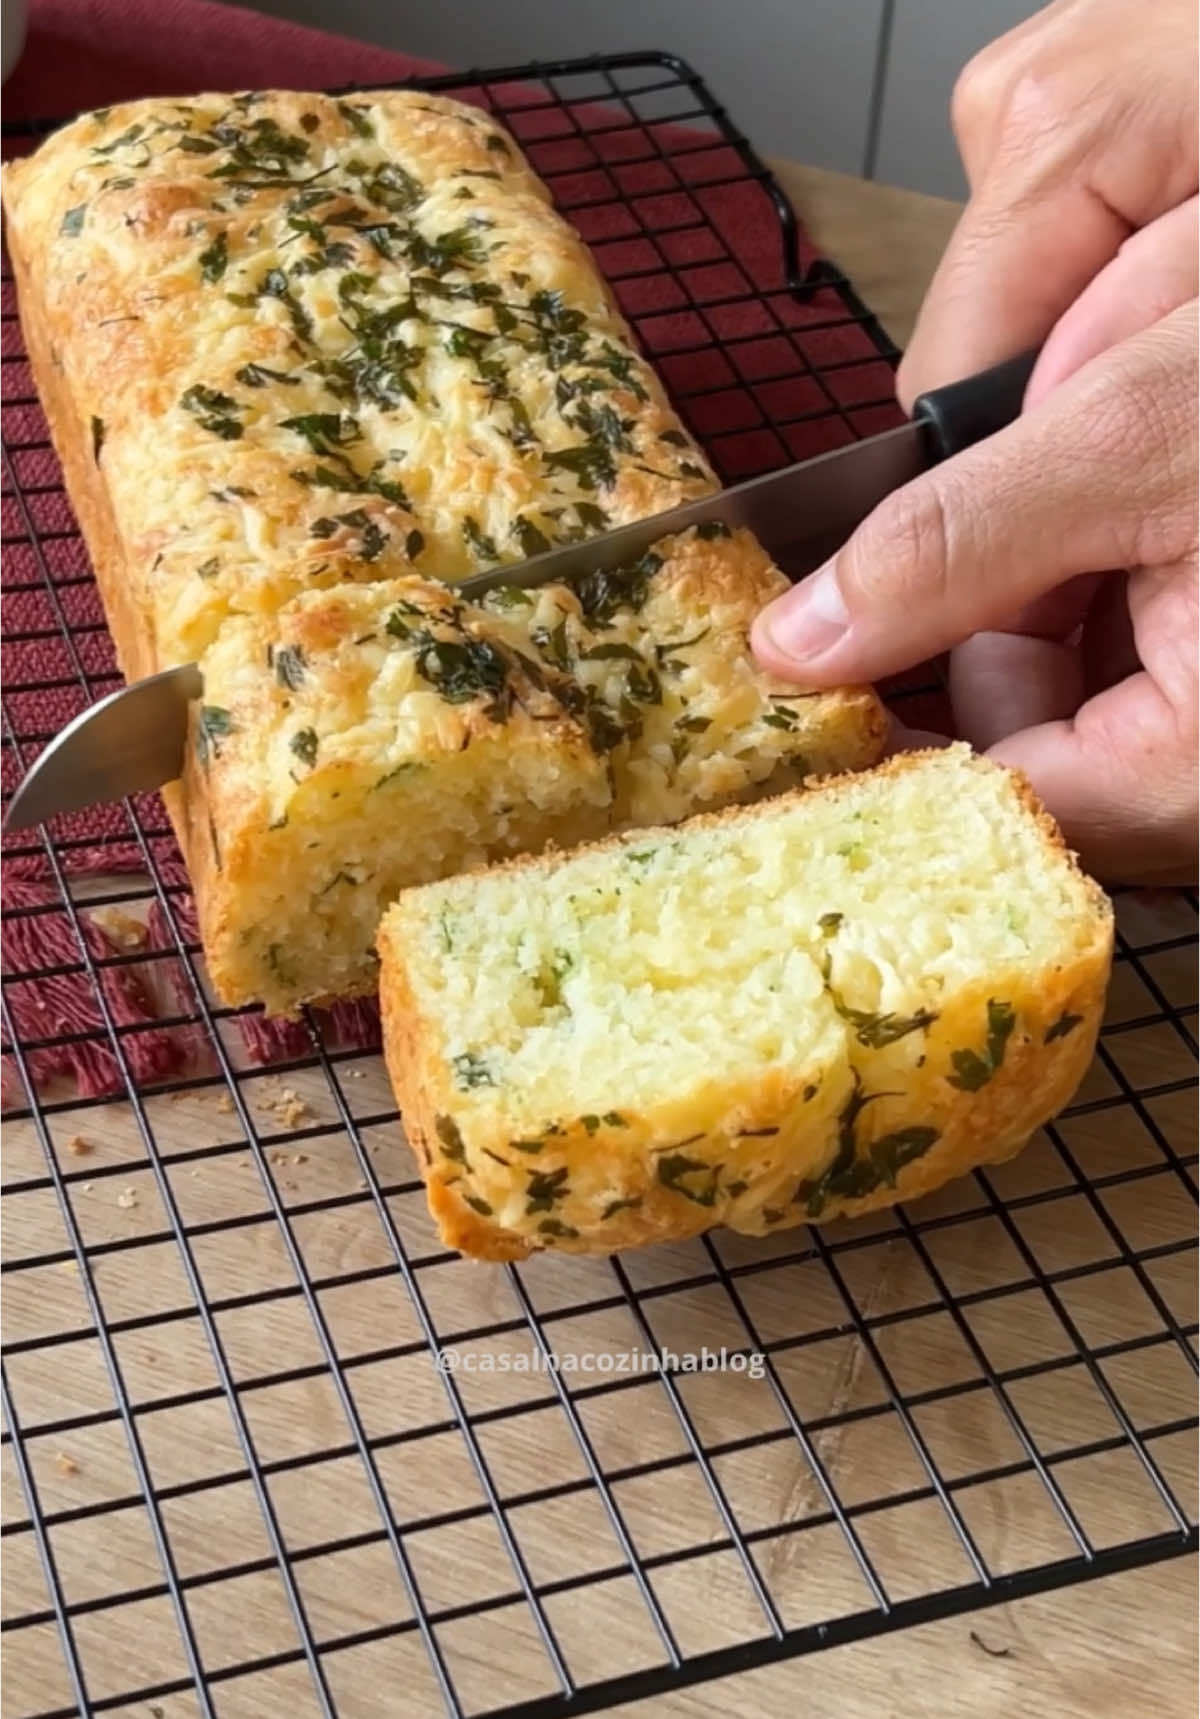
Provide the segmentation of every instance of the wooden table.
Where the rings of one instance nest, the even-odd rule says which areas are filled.
[[[508,1278],[439,1256],[398,1128],[365,1121],[391,1105],[377,1058],[338,1064],[338,1092],[360,1127],[358,1152],[320,1069],[282,1078],[244,1066],[239,1088],[266,1152],[255,1156],[221,1082],[147,1101],[146,1111],[239,1394],[313,1631],[320,1642],[361,1638],[322,1657],[342,1719],[416,1719],[439,1710],[417,1636],[369,1637],[409,1611],[347,1421],[295,1279],[317,1281],[329,1339],[345,1359],[357,1417],[397,1521],[414,1524],[404,1540],[428,1604],[464,1610],[438,1630],[459,1691],[476,1706],[527,1697],[542,1654],[524,1609],[472,1610],[513,1585],[511,1565],[486,1507],[449,1520],[458,1504],[482,1499],[455,1428],[406,1444],[394,1430],[447,1417],[367,1181],[378,1179],[439,1333],[450,1337],[511,1316],[515,1331],[476,1347],[530,1346]],[[51,1135],[130,1395],[200,1651],[210,1668],[273,1652],[291,1656],[273,1668],[215,1685],[220,1719],[306,1719],[317,1710],[258,1503],[134,1114],[125,1103],[54,1114]],[[1010,1719],[1178,1719],[1194,1710],[1194,1568],[1176,1561],[809,1656],[619,1711],[706,1715]],[[51,1192],[16,1194],[6,1206],[6,1258],[57,1257],[5,1279],[6,1339],[57,1342],[10,1357],[11,1385],[24,1426],[76,1424],[29,1440],[30,1460],[92,1691],[98,1696],[187,1675],[178,1629],[62,1220]],[[660,1464],[613,1487],[640,1555],[658,1562],[655,1588],[686,1655],[755,1633],[732,1552],[703,1553],[724,1531],[658,1386],[651,1380],[634,1394],[591,1398],[582,1417],[605,1472]],[[498,1490],[507,1500],[570,1479],[577,1490],[509,1513],[534,1581],[552,1583],[622,1559],[560,1408],[489,1422],[507,1385],[459,1379]],[[781,163],[780,174],[810,230],[902,342],[955,213],[952,205]],[[573,1670],[585,1682],[611,1667],[614,1646],[655,1659],[641,1604],[628,1577],[551,1597],[546,1607]],[[625,1268],[638,1288],[710,1277],[648,1303],[659,1340],[671,1347],[737,1341],[702,1244],[630,1256]],[[715,1251],[726,1267],[755,1266],[740,1282],[764,1334],[838,1316],[816,1264],[769,1270],[771,1255],[805,1246],[795,1233],[756,1245],[718,1236]],[[743,1525],[801,1520],[819,1507],[810,1472],[788,1434],[721,1458],[720,1478]],[[758,1556],[790,1622],[855,1608],[836,1527],[758,1543]],[[934,1502],[856,1519],[875,1557],[918,1592],[965,1579]],[[1064,1555],[1061,1530],[1031,1479],[974,1501],[970,1527],[994,1569]],[[904,1486],[911,1453],[882,1420],[838,1425],[818,1446],[844,1497],[873,1497]],[[53,1624],[33,1621],[5,1638],[6,1719],[71,1701]],[[860,1348],[852,1338],[780,1354],[784,1382],[818,1419],[844,1411],[866,1388]],[[1072,1475],[1073,1497],[1097,1545],[1159,1528],[1137,1474],[1098,1465]],[[1006,1458],[987,1388],[922,1420],[944,1472],[977,1472]],[[5,1617],[45,1615],[48,1594],[11,1451],[4,1451]],[[1054,1390],[1023,1385],[1022,1408],[1044,1450],[1102,1437],[1106,1411],[1095,1391],[1056,1372]],[[879,1328],[906,1392],[948,1380],[958,1362],[944,1315]],[[902,1239],[840,1255],[871,1315],[900,1315],[920,1297]],[[542,1313],[613,1293],[610,1264],[557,1258],[521,1271],[528,1296]],[[1073,1308],[1092,1342],[1118,1341],[1137,1317],[1125,1270],[1080,1279]],[[1120,1389],[1140,1425],[1188,1415],[1195,1398],[1145,1352]],[[777,1406],[722,1381],[696,1411],[709,1441],[779,1426]],[[935,1232],[939,1269],[967,1288],[1005,1267],[979,1219]],[[1054,1339],[1020,1295],[985,1338],[997,1367],[1052,1354]],[[1103,1107],[1070,1124],[1070,1148],[1090,1176],[1112,1172],[1134,1148]],[[1029,1209],[1044,1245],[1085,1261],[1097,1220],[1078,1196]],[[559,1351],[629,1347],[630,1317],[619,1307],[546,1325]],[[1178,1078],[1179,1043],[1165,1023],[1122,1040],[1137,1085]],[[1137,1245],[1179,1244],[1180,1217],[1165,1176],[1138,1183]],[[1042,1141],[995,1177],[1006,1198],[1045,1192],[1063,1182],[1063,1165]],[[27,1120],[6,1128],[5,1184],[46,1176],[44,1148]],[[1168,938],[1188,922],[1170,901],[1132,901],[1121,914],[1136,941]],[[1195,1320],[1193,1256],[1169,1254],[1154,1278],[1181,1322]],[[1157,1451],[1177,1493],[1195,1510],[1195,1441],[1183,1436]],[[193,1719],[195,1696],[181,1691],[113,1709],[124,1719]],[[1195,1096],[1183,1091],[1158,1103],[1155,1120],[1188,1150]],[[1127,966],[1114,983],[1109,1020],[1127,1021],[1147,1011]],[[1195,996],[1194,971],[1174,954],[1153,972],[1181,1003]],[[972,1191],[954,1187],[923,1203],[921,1216],[962,1214]],[[272,1132],[311,1128],[303,1145],[271,1146]],[[1095,1070],[1084,1093],[1102,1099],[1113,1080]],[[348,1454],[310,1467],[308,1457],[335,1447]],[[120,1591],[131,1596],[118,1607],[88,1608]],[[301,1263],[286,1254],[281,1213]]]

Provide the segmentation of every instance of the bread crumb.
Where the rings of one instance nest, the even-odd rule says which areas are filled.
[[[310,1107],[295,1091],[285,1087],[270,1107],[276,1119],[288,1128],[294,1128],[314,1115]]]
[[[71,1476],[80,1472],[80,1466],[77,1461],[65,1452],[60,1451],[55,1454],[54,1462],[56,1467],[61,1474]]]
[[[110,939],[115,944],[122,950],[129,951],[143,947],[148,939],[148,928],[143,921],[115,906],[108,906],[91,910],[90,917]]]
[[[81,1186],[81,1191],[86,1194],[90,1194],[93,1189],[93,1183],[89,1181]]]
[[[231,1114],[234,1110],[234,1103],[231,1095],[226,1091],[222,1091],[218,1096],[216,1102],[216,1107],[219,1112],[226,1114]]]
[[[71,1137],[67,1143],[67,1151],[75,1156],[86,1156],[93,1152],[95,1148],[91,1142],[80,1134]]]
[[[292,1156],[291,1162],[295,1165],[299,1165],[308,1162],[308,1155],[304,1153],[297,1153]]]
[[[137,1207],[139,1203],[135,1189],[127,1188],[118,1193],[117,1204],[121,1209],[129,1209]]]

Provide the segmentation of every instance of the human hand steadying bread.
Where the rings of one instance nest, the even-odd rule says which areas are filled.
[[[902,488],[874,512],[834,560],[762,612],[753,639],[761,663],[812,687],[884,676],[950,649],[950,688],[960,735],[1026,773],[1088,865],[1105,880],[1167,883],[1194,877],[1197,854],[1197,26],[1194,0],[1161,0],[1146,9],[1121,0],[1059,0],[971,61],[954,91],[953,120],[972,195],[933,283],[898,378],[901,401],[1045,341],[1019,423]]]

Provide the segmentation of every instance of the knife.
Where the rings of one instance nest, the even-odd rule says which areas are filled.
[[[774,561],[795,581],[805,576],[842,545],[854,529],[890,493],[934,465],[1005,427],[1018,416],[1037,353],[1028,352],[979,374],[924,394],[916,401],[912,419],[900,427],[575,544],[550,550],[519,564],[500,565],[458,583],[455,588],[470,601],[499,586],[530,588],[553,582],[569,583],[594,572],[634,562],[661,538],[709,521],[751,530]],[[164,671],[116,691],[73,719],[45,748],[15,793],[2,825],[6,832],[28,827],[55,815],[160,787],[183,773],[190,703],[203,695],[203,675],[195,663]]]

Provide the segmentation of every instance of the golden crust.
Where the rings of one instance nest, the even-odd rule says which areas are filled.
[[[208,704],[229,715],[235,735],[164,794],[191,872],[211,977],[226,1003],[264,1000],[272,1011],[372,988],[371,928],[358,932],[359,955],[287,980],[292,926],[258,937],[274,910],[259,886],[284,816],[301,835],[297,795],[326,826],[330,809],[279,740],[288,717],[263,656],[289,639],[319,666],[304,694],[325,755],[367,772],[386,710],[361,723],[336,617],[398,582],[448,579],[701,496],[716,487],[705,460],[684,432],[578,236],[557,214],[512,140],[475,108],[413,92],[371,92],[344,101],[296,92],[135,102],[81,117],[4,171],[4,199],[30,359],[127,679],[200,659]],[[751,727],[771,696],[796,697],[753,669],[745,635],[754,613],[784,582],[753,542],[741,536],[674,549],[647,605],[652,645],[711,630],[701,665],[674,674],[687,709],[723,687],[721,721],[669,771],[661,763],[676,739],[647,714],[647,738],[618,757],[581,754],[579,721],[542,710],[537,740],[513,722],[497,762],[517,780],[535,751],[561,785],[559,818],[528,816],[524,845],[535,848],[651,821],[668,821],[818,772],[871,763],[883,747],[884,716],[873,692],[853,688],[776,708],[777,727]],[[430,717],[412,756],[449,763],[456,748],[494,740],[477,707],[447,707]],[[422,877],[523,846],[509,835],[429,856]],[[643,637],[622,618],[589,641],[571,619],[572,653]],[[521,619],[490,614],[485,634],[520,645]],[[571,666],[590,699],[621,671]],[[385,816],[402,826],[405,804],[393,802]]]
[[[551,536],[581,526],[571,510],[602,505],[608,525],[644,516],[714,488],[707,462],[683,432],[578,236],[557,214],[513,143],[479,111],[443,98],[384,91],[347,101],[278,91],[244,106],[224,95],[126,104],[73,122],[3,174],[11,243],[35,289],[45,337],[34,360],[40,387],[49,361],[63,369],[55,435],[98,465],[121,542],[123,577],[160,668],[199,657],[229,614],[273,612],[301,590],[411,572],[453,579],[491,562],[524,558],[518,527]],[[602,492],[571,456],[594,442],[606,474]],[[369,522],[313,531],[358,514]]]
[[[1002,1062],[978,1090],[965,1090],[952,1079],[962,1048],[985,1045],[995,993],[992,974],[960,988],[923,1035],[922,1057],[899,1078],[888,1066],[884,1101],[864,1107],[854,1130],[857,1159],[865,1161],[881,1139],[896,1141],[908,1130],[932,1131],[935,1143],[861,1194],[813,1193],[828,1168],[857,1095],[879,1087],[871,1053],[850,1043],[848,1056],[793,1069],[766,1068],[749,1089],[680,1093],[665,1116],[640,1113],[613,1090],[614,1117],[561,1118],[535,1164],[562,1167],[570,1186],[602,1177],[607,1214],[581,1198],[560,1208],[570,1227],[544,1236],[533,1222],[509,1227],[477,1207],[498,1204],[506,1189],[499,1158],[528,1171],[503,1130],[476,1118],[469,1127],[470,1174],[461,1155],[446,1152],[446,1119],[462,1106],[446,1066],[441,1024],[427,1016],[414,989],[410,952],[425,909],[426,890],[403,896],[382,924],[379,943],[385,1056],[406,1128],[426,1181],[430,1208],[445,1244],[480,1260],[514,1261],[548,1246],[572,1252],[612,1252],[630,1246],[688,1238],[720,1223],[751,1234],[870,1211],[920,1196],[971,1170],[1013,1156],[1074,1095],[1092,1057],[1104,1007],[1113,943],[1112,909],[1100,887],[1079,873],[1059,831],[1024,779],[1011,772],[1020,813],[1033,821],[1048,867],[1068,867],[1079,896],[1076,952],[1062,963],[1031,960],[1024,974],[1005,975],[1004,1000],[1014,1017]],[[898,755],[866,775],[828,780],[808,791],[826,803],[867,780],[885,784],[919,770],[936,752]],[[685,831],[745,826],[783,811],[787,796],[767,808],[737,808],[691,819]],[[571,855],[511,860],[537,900],[538,880],[571,859]],[[685,1149],[693,1169],[668,1186],[656,1170],[664,1150]],[[630,837],[599,844],[617,872]],[[762,1205],[760,1188],[782,1181],[787,1190],[774,1209]],[[708,1127],[714,1109],[723,1116],[719,1133]],[[970,760],[971,769],[996,770],[982,760]]]

